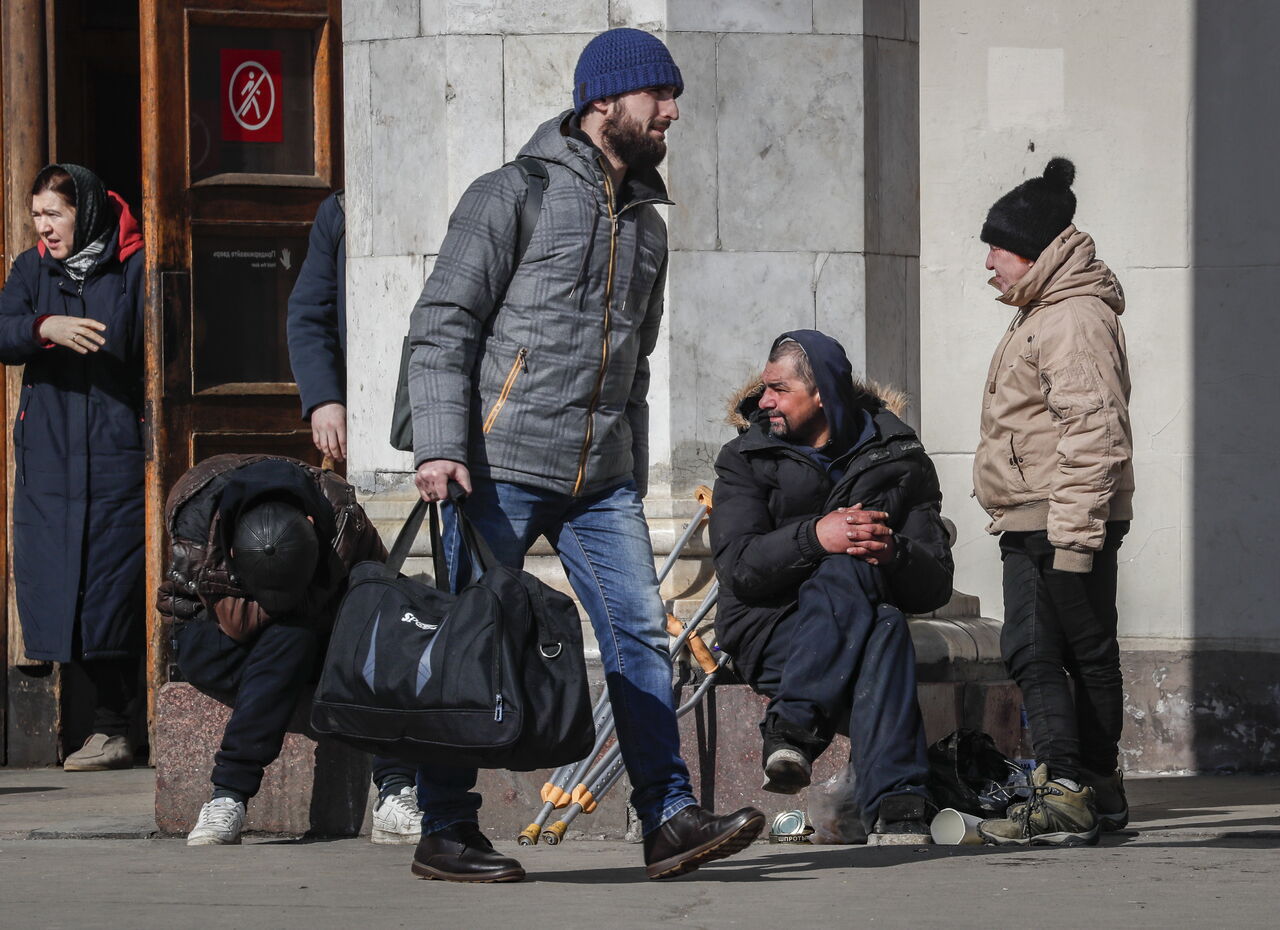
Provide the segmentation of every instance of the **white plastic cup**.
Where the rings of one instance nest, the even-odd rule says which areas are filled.
[[[953,809],[948,808],[940,811],[931,822],[930,831],[934,843],[940,845],[982,845],[984,841],[978,831],[978,825],[982,822],[982,818]]]

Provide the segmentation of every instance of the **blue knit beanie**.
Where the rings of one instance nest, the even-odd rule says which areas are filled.
[[[646,32],[630,28],[616,28],[597,35],[583,49],[575,68],[573,100],[575,112],[580,115],[589,103],[598,99],[644,88],[670,85],[675,87],[675,95],[679,96],[683,89],[682,76],[666,46],[656,37]]]

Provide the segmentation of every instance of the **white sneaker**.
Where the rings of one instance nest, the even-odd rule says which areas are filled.
[[[379,800],[373,809],[371,839],[374,844],[401,845],[417,844],[421,837],[422,814],[417,803],[415,786],[409,785],[397,793]]]
[[[203,804],[197,822],[187,839],[187,846],[222,845],[239,845],[241,841],[241,834],[246,813],[245,803],[228,798],[217,798]]]

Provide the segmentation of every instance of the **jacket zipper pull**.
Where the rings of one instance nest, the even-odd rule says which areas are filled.
[[[494,722],[502,722],[503,718],[503,698],[501,692],[498,692],[495,696],[495,701]]]
[[[528,372],[527,362],[528,348],[526,347],[521,347],[517,353],[517,357],[521,370],[526,373]]]

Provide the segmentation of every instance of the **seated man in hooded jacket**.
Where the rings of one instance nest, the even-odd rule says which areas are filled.
[[[941,607],[951,596],[953,567],[936,473],[917,436],[866,386],[855,381],[847,355],[837,340],[815,330],[786,332],[775,341],[761,378],[736,405],[737,435],[718,454],[710,537],[721,588],[716,626],[720,646],[732,656],[741,675],[757,691],[771,697],[762,724],[765,790],[792,795],[809,784],[812,764],[838,732],[850,737],[855,801],[871,843],[926,842],[931,805],[925,785],[928,770],[923,725],[916,694],[915,656],[904,612],[921,613]]]
[[[189,683],[235,705],[214,759],[212,799],[202,807],[187,845],[239,844],[248,801],[258,792],[265,768],[278,756],[297,701],[316,676],[350,568],[360,561],[387,558],[379,536],[355,498],[354,489],[336,474],[285,457],[229,454],[212,457],[191,468],[174,486],[165,508],[172,549],[171,568],[158,593],[157,609],[173,620],[172,637],[178,669]],[[396,794],[412,799],[411,770],[405,767]]]

